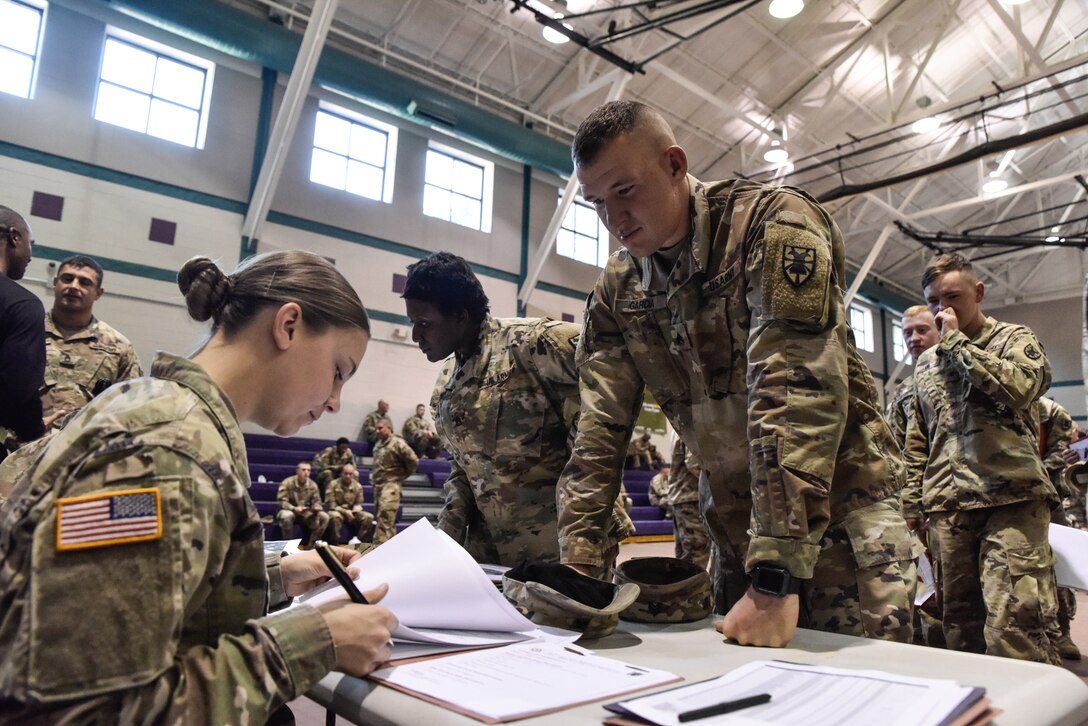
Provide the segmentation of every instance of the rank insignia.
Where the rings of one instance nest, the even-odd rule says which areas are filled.
[[[1038,360],[1042,355],[1038,349],[1032,344],[1028,344],[1025,348],[1025,355],[1030,359],[1034,360]]]
[[[795,244],[783,244],[782,271],[787,281],[795,288],[801,287],[815,272],[816,264],[816,249],[813,247]]]

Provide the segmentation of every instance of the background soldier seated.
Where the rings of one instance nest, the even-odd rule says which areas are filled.
[[[304,547],[310,548],[318,538],[322,537],[329,522],[329,514],[323,511],[318,486],[310,479],[311,465],[307,462],[299,462],[296,471],[296,475],[289,477],[282,482],[277,493],[277,500],[281,506],[275,517],[281,528],[282,539],[293,539],[294,524],[298,521],[309,532]]]
[[[374,516],[363,510],[364,494],[354,464],[345,464],[341,469],[341,475],[327,485],[325,498],[328,509],[329,523],[324,537],[332,544],[339,544],[343,525],[347,523],[350,534],[363,542],[370,538],[374,522]]]

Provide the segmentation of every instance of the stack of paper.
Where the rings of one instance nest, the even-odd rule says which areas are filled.
[[[489,723],[496,723],[539,715],[680,680],[672,673],[630,665],[617,660],[601,657],[579,648],[535,641],[479,652],[458,655],[375,671],[370,677],[387,685]]]
[[[392,660],[465,648],[478,648],[518,642],[537,637],[553,637],[563,642],[573,642],[580,634],[550,629],[545,632],[522,615],[506,600],[471,556],[444,533],[436,530],[425,520],[421,519],[355,563],[361,573],[355,583],[364,592],[384,583],[389,584],[389,592],[380,604],[396,614],[400,625],[393,634],[395,645]],[[318,605],[348,597],[335,581],[330,582],[296,599],[296,604]],[[420,643],[433,647],[419,648]]]
[[[953,681],[914,678],[873,670],[851,670],[774,661],[755,661],[717,678],[605,706],[624,717],[632,716],[643,720],[609,719],[608,724],[650,723],[662,726],[680,726],[681,714],[761,694],[770,694],[770,702],[730,713],[691,720],[699,726],[717,726],[725,724],[823,726],[936,726],[960,723],[988,723],[989,705],[982,689],[962,686]]]

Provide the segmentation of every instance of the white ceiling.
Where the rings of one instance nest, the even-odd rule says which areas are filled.
[[[1008,139],[1084,115],[1088,124],[1088,0],[1030,0],[1014,7],[1005,0],[807,0],[804,12],[788,21],[772,18],[764,1],[738,12],[744,4],[717,1],[718,9],[669,28],[653,30],[606,46],[626,60],[642,61],[724,16],[734,15],[647,63],[643,74],[630,74],[574,43],[547,43],[533,15],[508,0],[340,0],[328,42],[379,62],[566,143],[583,116],[607,97],[613,82],[626,80],[622,96],[655,105],[671,121],[698,177],[711,180],[739,175],[798,185],[820,197],[843,185],[874,183],[972,151],[985,141]],[[846,235],[848,261],[856,271],[888,225],[898,219],[923,232],[1029,235],[1085,235],[1088,198],[1073,173],[1088,173],[1088,127],[1069,129],[1013,151],[989,153],[979,159],[827,203]],[[978,263],[998,304],[1079,296],[1084,282],[1083,252],[1052,247],[1017,250],[991,247],[966,250],[971,257],[1007,252]],[[633,0],[568,0],[567,14],[605,9],[610,11],[567,20],[579,34],[598,39],[613,21],[621,31],[635,21],[710,2],[666,0],[632,9]],[[920,297],[916,282],[931,252],[892,227],[870,275],[912,300]],[[232,0],[238,6],[281,13],[300,30],[312,2]],[[1000,164],[1012,191],[983,199],[980,184]],[[792,164],[777,169],[762,158],[774,139],[788,147]],[[945,125],[923,136],[911,132],[910,122],[936,112]],[[554,11],[563,4],[542,0]]]

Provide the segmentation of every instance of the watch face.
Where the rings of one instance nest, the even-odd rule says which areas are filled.
[[[789,574],[783,569],[779,568],[762,567],[758,567],[753,570],[753,585],[756,590],[765,594],[769,594],[782,596],[788,593]]]

